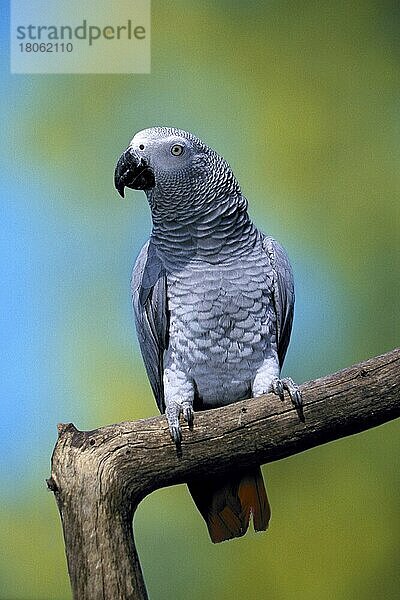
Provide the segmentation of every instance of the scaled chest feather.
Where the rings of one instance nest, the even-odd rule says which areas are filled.
[[[241,361],[259,361],[267,348],[276,344],[276,325],[271,293],[272,285],[272,272],[267,258],[263,257],[263,261],[248,257],[228,265],[220,265],[188,264],[179,270],[169,273],[167,277],[167,288],[170,317],[170,328],[169,337],[171,350],[195,370],[199,364],[211,361],[214,369],[226,369],[229,364],[237,368]]]

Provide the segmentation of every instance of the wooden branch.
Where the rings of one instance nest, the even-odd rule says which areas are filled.
[[[63,526],[69,573],[75,600],[142,600],[148,598],[133,537],[132,524],[133,514],[140,500],[155,489],[187,481],[192,478],[274,461],[336,439],[368,429],[400,416],[400,348],[388,353],[301,386],[304,402],[305,423],[301,423],[288,398],[283,403],[273,395],[242,401],[229,406],[196,414],[194,430],[183,429],[182,453],[179,457],[170,438],[165,416],[132,422],[126,422],[86,432],[78,431],[73,424],[59,425],[59,437],[52,456],[52,474],[47,484],[55,494]]]

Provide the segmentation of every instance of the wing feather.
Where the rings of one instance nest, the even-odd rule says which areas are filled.
[[[136,328],[140,347],[145,366],[156,401],[160,411],[165,412],[165,405],[163,383],[163,360],[164,352],[168,346],[169,319],[167,301],[167,287],[166,274],[162,264],[157,255],[155,247],[149,240],[142,249],[135,264],[132,274],[132,301]]]
[[[278,353],[280,367],[282,367],[290,339],[293,319],[295,295],[294,292],[294,283],[292,269],[286,251],[277,241],[270,237],[263,237],[263,246],[269,257],[274,274],[273,283],[273,297],[277,320],[277,330]]]

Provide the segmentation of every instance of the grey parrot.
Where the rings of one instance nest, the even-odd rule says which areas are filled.
[[[302,400],[298,386],[289,378],[280,378],[280,372],[289,342],[293,320],[294,290],[292,270],[286,253],[280,244],[257,229],[248,215],[247,202],[228,163],[193,134],[171,127],[153,127],[137,133],[118,161],[115,171],[115,187],[123,197],[125,187],[145,191],[150,207],[153,225],[150,238],[140,252],[132,273],[132,299],[137,332],[142,355],[153,392],[160,411],[166,415],[172,438],[179,448],[181,441],[180,415],[193,427],[194,410],[205,410],[274,391],[282,400],[286,389],[302,418]],[[189,489],[198,508],[206,522],[213,543],[244,535],[252,515],[255,530],[266,530],[270,516],[270,509],[260,468],[254,466],[244,471],[189,483]]]

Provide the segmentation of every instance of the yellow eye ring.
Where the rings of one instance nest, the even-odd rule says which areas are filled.
[[[174,156],[179,156],[183,153],[184,149],[184,148],[182,145],[178,144],[174,144],[171,148],[171,154]]]

